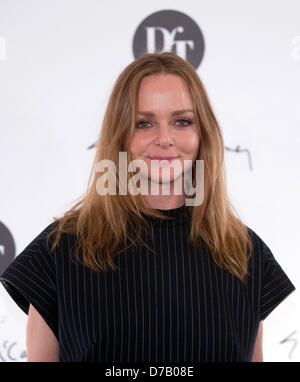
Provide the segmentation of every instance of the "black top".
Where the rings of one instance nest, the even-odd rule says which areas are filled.
[[[63,234],[59,247],[52,254],[45,247],[45,235],[55,222],[46,227],[14,260],[6,269],[0,279],[9,294],[24,312],[28,314],[29,302],[38,310],[59,341],[59,359],[64,362],[77,361],[141,361],[148,362],[251,361],[259,322],[267,317],[273,309],[291,293],[295,288],[276,260],[268,247],[256,233],[247,226],[254,242],[254,253],[249,262],[249,274],[246,285],[227,271],[219,269],[203,244],[200,251],[187,244],[188,226],[184,213],[186,206],[169,210],[159,210],[175,219],[168,221],[148,217],[153,229],[155,254],[143,246],[133,247],[113,258],[119,270],[104,272],[96,272],[78,263],[72,263],[68,257],[74,243],[74,235]],[[151,246],[150,237],[145,234],[147,244]]]

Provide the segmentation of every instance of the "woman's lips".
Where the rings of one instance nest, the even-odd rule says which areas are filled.
[[[152,160],[159,160],[160,162],[162,161],[166,161],[170,162],[178,158],[179,157],[164,157],[154,156],[152,157],[148,157]]]

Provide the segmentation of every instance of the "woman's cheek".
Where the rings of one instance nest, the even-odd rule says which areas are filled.
[[[181,137],[181,139],[179,140],[182,151],[183,151],[188,155],[194,155],[196,151],[196,153],[197,153],[199,145],[199,138],[197,134],[193,133],[187,133],[185,137]]]
[[[138,137],[134,138],[133,139],[130,148],[130,152],[133,159],[139,158],[143,150],[143,144],[142,140]]]

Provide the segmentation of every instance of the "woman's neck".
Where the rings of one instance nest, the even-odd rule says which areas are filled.
[[[185,195],[144,195],[145,200],[149,203],[152,208],[159,209],[166,209],[164,210],[174,209],[183,206],[185,203]]]

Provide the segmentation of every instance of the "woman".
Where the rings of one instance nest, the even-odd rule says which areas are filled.
[[[16,303],[28,314],[27,335],[28,361],[140,361],[151,362],[174,361],[179,362],[262,361],[262,322],[275,307],[292,292],[295,288],[260,237],[237,217],[227,195],[224,166],[224,147],[222,135],[205,90],[199,76],[191,65],[173,53],[142,55],[125,68],[115,83],[104,118],[87,192],[63,217],[57,218],[35,238],[2,274],[1,281]],[[127,153],[127,161],[142,161],[140,181],[149,192],[155,184],[161,192],[166,182],[170,187],[169,194],[119,192],[124,181],[123,163],[119,163],[119,153]],[[192,186],[196,186],[199,174],[196,170],[198,160],[204,160],[204,194],[201,203],[192,203],[193,198],[185,191],[184,162],[192,163]],[[102,161],[108,159],[115,163],[117,193],[100,194],[104,187]],[[163,166],[170,168],[170,179],[165,178]],[[129,171],[125,185],[136,172]],[[178,165],[171,168],[173,159]]]

